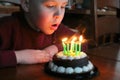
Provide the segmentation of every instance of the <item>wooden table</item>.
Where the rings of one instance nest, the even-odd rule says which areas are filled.
[[[35,65],[19,65],[16,67],[8,68],[0,69],[0,80],[66,80],[66,79],[67,78],[62,78],[49,75],[44,72],[44,64],[37,64]],[[94,80],[120,80],[120,61],[116,59],[117,60],[113,59],[107,57],[99,56],[100,53],[96,55],[94,54],[96,51],[96,54],[98,50],[96,50],[100,48],[96,48],[91,50],[90,50],[88,54],[90,58],[90,59],[94,64],[95,65],[96,65],[99,70],[100,74],[96,77],[95,76]],[[114,48],[115,44],[113,47],[110,47],[114,50],[117,50],[118,49],[118,51],[117,52],[119,53],[113,53],[115,54],[117,54],[119,57],[120,52],[119,51],[120,48],[119,48],[120,46],[118,45],[115,47]],[[108,49],[109,52],[109,48],[103,47],[99,49],[101,49],[104,50],[105,48]],[[67,79],[67,80],[71,80],[72,79]],[[112,53],[110,54],[111,56],[112,54]],[[115,49],[116,47],[117,49]]]

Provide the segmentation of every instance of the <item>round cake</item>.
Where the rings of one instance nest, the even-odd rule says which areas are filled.
[[[54,57],[52,61],[48,63],[48,68],[53,72],[63,74],[79,74],[88,72],[92,71],[94,67],[92,63],[91,64],[91,60],[90,62],[87,55],[85,54],[87,53],[82,52],[81,51],[79,55],[70,54],[73,56],[66,56],[63,52],[62,50],[61,52],[57,53]]]

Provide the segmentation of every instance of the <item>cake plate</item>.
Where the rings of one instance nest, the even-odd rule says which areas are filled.
[[[71,78],[69,79],[73,78],[71,79],[83,80],[87,80],[85,79],[89,80],[99,75],[99,72],[97,67],[95,65],[93,69],[88,72],[86,72],[78,74],[69,74],[57,73],[50,70],[48,66],[48,62],[45,66],[45,69],[44,69],[46,73],[52,76],[55,76],[63,78]]]

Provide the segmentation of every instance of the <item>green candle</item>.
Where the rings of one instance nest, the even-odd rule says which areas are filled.
[[[71,51],[72,53],[73,49],[74,45],[73,47],[73,42],[71,41],[70,51]]]
[[[78,54],[82,53],[81,52],[81,43],[79,43],[79,47]]]
[[[78,38],[74,37],[71,42],[71,47],[70,45],[71,49],[70,49],[72,53],[74,50],[74,46],[75,40]]]
[[[78,56],[81,52],[81,43],[78,43],[78,49],[77,54]]]
[[[70,53],[69,48],[69,43],[67,43],[67,54],[69,57],[69,51]]]
[[[75,55],[77,55],[77,43],[75,43]]]
[[[73,45],[72,50],[74,53],[75,44],[74,42]]]
[[[66,46],[65,41],[67,41],[67,38],[65,38],[62,40],[63,50],[64,54],[68,53],[67,52],[67,48],[66,50],[67,44]]]
[[[70,53],[75,53],[76,56],[78,55],[81,53],[81,45],[82,45],[82,40],[83,40],[83,38],[82,35],[80,36],[79,39],[77,40],[77,37],[74,37],[71,41],[67,41],[67,38],[65,38],[62,40],[63,50],[64,51],[64,54],[68,56],[72,55]],[[77,41],[76,41],[77,40]]]
[[[77,44],[77,55],[79,55],[80,51],[80,46],[78,42]]]
[[[62,42],[63,48],[63,53],[66,54],[66,46],[64,42]]]
[[[81,46],[83,38],[83,37],[82,34],[79,38],[79,51],[81,54]]]

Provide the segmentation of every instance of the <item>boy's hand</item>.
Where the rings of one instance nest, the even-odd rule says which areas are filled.
[[[31,50],[29,49],[27,50],[15,51],[17,62],[19,64],[29,64],[42,63],[50,61],[52,58],[52,56],[45,50]]]

